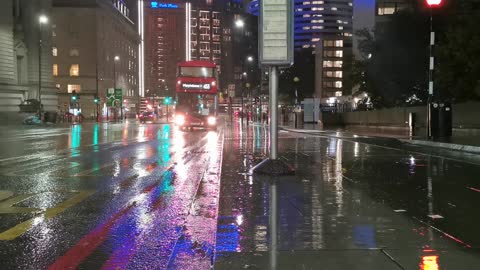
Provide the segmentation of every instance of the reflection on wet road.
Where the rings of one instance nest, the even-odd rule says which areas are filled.
[[[21,130],[5,132],[0,135],[2,152],[0,170],[0,255],[4,269],[100,269],[200,269],[195,267],[187,267],[195,257],[196,266],[209,267],[213,259],[215,240],[223,141],[223,132],[208,132],[204,131],[182,132],[169,125],[127,123],[125,124],[75,125],[67,129],[35,130]],[[188,241],[197,245],[194,249],[184,247]]]
[[[468,155],[464,159],[445,153],[429,155],[430,150],[419,148],[413,150],[399,143],[391,145],[379,139],[355,138],[342,139],[333,137],[281,132],[279,140],[281,159],[295,167],[296,176],[272,178],[247,174],[251,167],[264,157],[267,152],[265,146],[265,129],[259,126],[248,129],[226,131],[226,137],[217,238],[217,252],[216,269],[457,269],[477,269],[480,264],[480,236],[477,230],[479,218],[474,207],[480,203],[479,183],[480,165]],[[271,211],[270,203],[272,192],[277,192],[277,249],[271,253],[272,225],[268,222]]]
[[[197,269],[229,269],[281,269],[478,269],[480,240],[476,225],[479,219],[475,206],[480,202],[480,162],[470,156],[451,155],[447,152],[430,153],[430,149],[414,148],[373,138],[336,137],[280,132],[280,158],[295,167],[297,175],[272,179],[249,174],[250,168],[268,155],[266,129],[261,126],[241,126],[237,123],[220,128],[218,132],[204,131],[182,132],[170,125],[152,124],[88,124],[66,128],[20,128],[0,131],[0,254],[3,269]],[[273,198],[278,198],[276,208],[278,216],[270,222]],[[271,243],[275,237],[277,245],[273,250]],[[278,229],[276,236],[271,233],[273,228]]]

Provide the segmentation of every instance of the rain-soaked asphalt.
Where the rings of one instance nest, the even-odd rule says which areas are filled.
[[[215,237],[223,138],[223,132],[182,132],[168,124],[93,124],[77,125],[66,128],[46,128],[2,130],[0,141],[1,156],[0,175],[0,255],[3,269],[167,269],[208,269],[212,261]]]
[[[480,163],[477,156],[473,155],[404,145],[396,140],[347,135],[334,132],[325,132],[329,136],[300,133],[281,132],[279,143],[280,158],[296,168],[296,175],[278,178],[259,177],[248,173],[251,167],[261,160],[267,153],[264,127],[257,126],[249,129],[237,128],[225,131],[225,143],[217,237],[216,269],[416,269],[424,270],[439,269],[480,269],[480,234],[478,229],[480,197]],[[272,226],[269,222],[273,192],[277,198],[277,245],[274,249],[270,246]]]
[[[365,138],[333,137],[285,132],[280,132],[280,157],[296,169],[296,175],[273,179],[249,175],[249,169],[267,155],[266,128],[258,126],[240,127],[237,123],[211,131],[181,132],[171,125],[130,122],[126,124],[88,124],[65,127],[28,128],[16,127],[0,130],[0,269],[209,269],[211,264],[217,269],[283,269],[480,269],[480,236],[478,232],[480,195],[480,163],[475,156],[408,147],[395,142]],[[273,251],[271,247],[270,200],[277,196],[277,246]]]

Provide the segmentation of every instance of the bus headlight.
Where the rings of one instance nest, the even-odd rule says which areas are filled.
[[[216,123],[216,118],[211,116],[212,117],[208,117],[207,121],[208,125],[215,125]]]
[[[175,118],[175,123],[179,126],[181,126],[185,124],[185,116],[183,115],[176,115]]]
[[[211,86],[216,86],[216,82],[214,81],[212,81],[211,84]]]

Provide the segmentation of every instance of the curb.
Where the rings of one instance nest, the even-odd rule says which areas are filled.
[[[320,134],[325,133],[325,131],[315,130],[305,130],[307,129],[303,130],[302,128],[302,130],[291,128],[284,127],[280,126],[279,129],[291,132],[302,133],[315,133]]]
[[[466,145],[455,144],[449,143],[435,142],[429,141],[415,140],[399,139],[401,142],[410,144],[430,147],[434,147],[452,150],[477,154],[480,154],[480,147],[476,146]]]
[[[421,146],[451,150],[462,152],[466,152],[476,154],[480,154],[480,146],[463,145],[450,143],[446,143],[429,141],[417,140],[403,139],[384,137],[375,137],[378,138],[385,138],[394,139],[407,144]],[[280,129],[291,132],[302,133],[316,134],[320,134],[325,133],[324,131],[314,130],[301,130],[290,128],[280,127]],[[327,133],[325,136],[329,136]]]

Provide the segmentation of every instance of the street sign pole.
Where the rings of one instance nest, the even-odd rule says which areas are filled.
[[[294,8],[293,1],[289,0],[260,0],[259,33],[259,59],[261,64],[268,67],[269,71],[270,117],[269,125],[270,141],[270,151],[269,158],[256,165],[251,171],[259,174],[276,175],[285,175],[294,173],[293,168],[278,158],[278,71],[280,67],[287,67],[293,65],[294,54],[293,49],[294,45],[293,38],[293,14]]]
[[[270,121],[270,159],[275,160],[278,158],[278,73],[277,75],[278,69],[276,66],[271,66],[269,72],[270,75],[269,80],[270,87],[269,91],[270,97],[270,116],[271,114]]]

